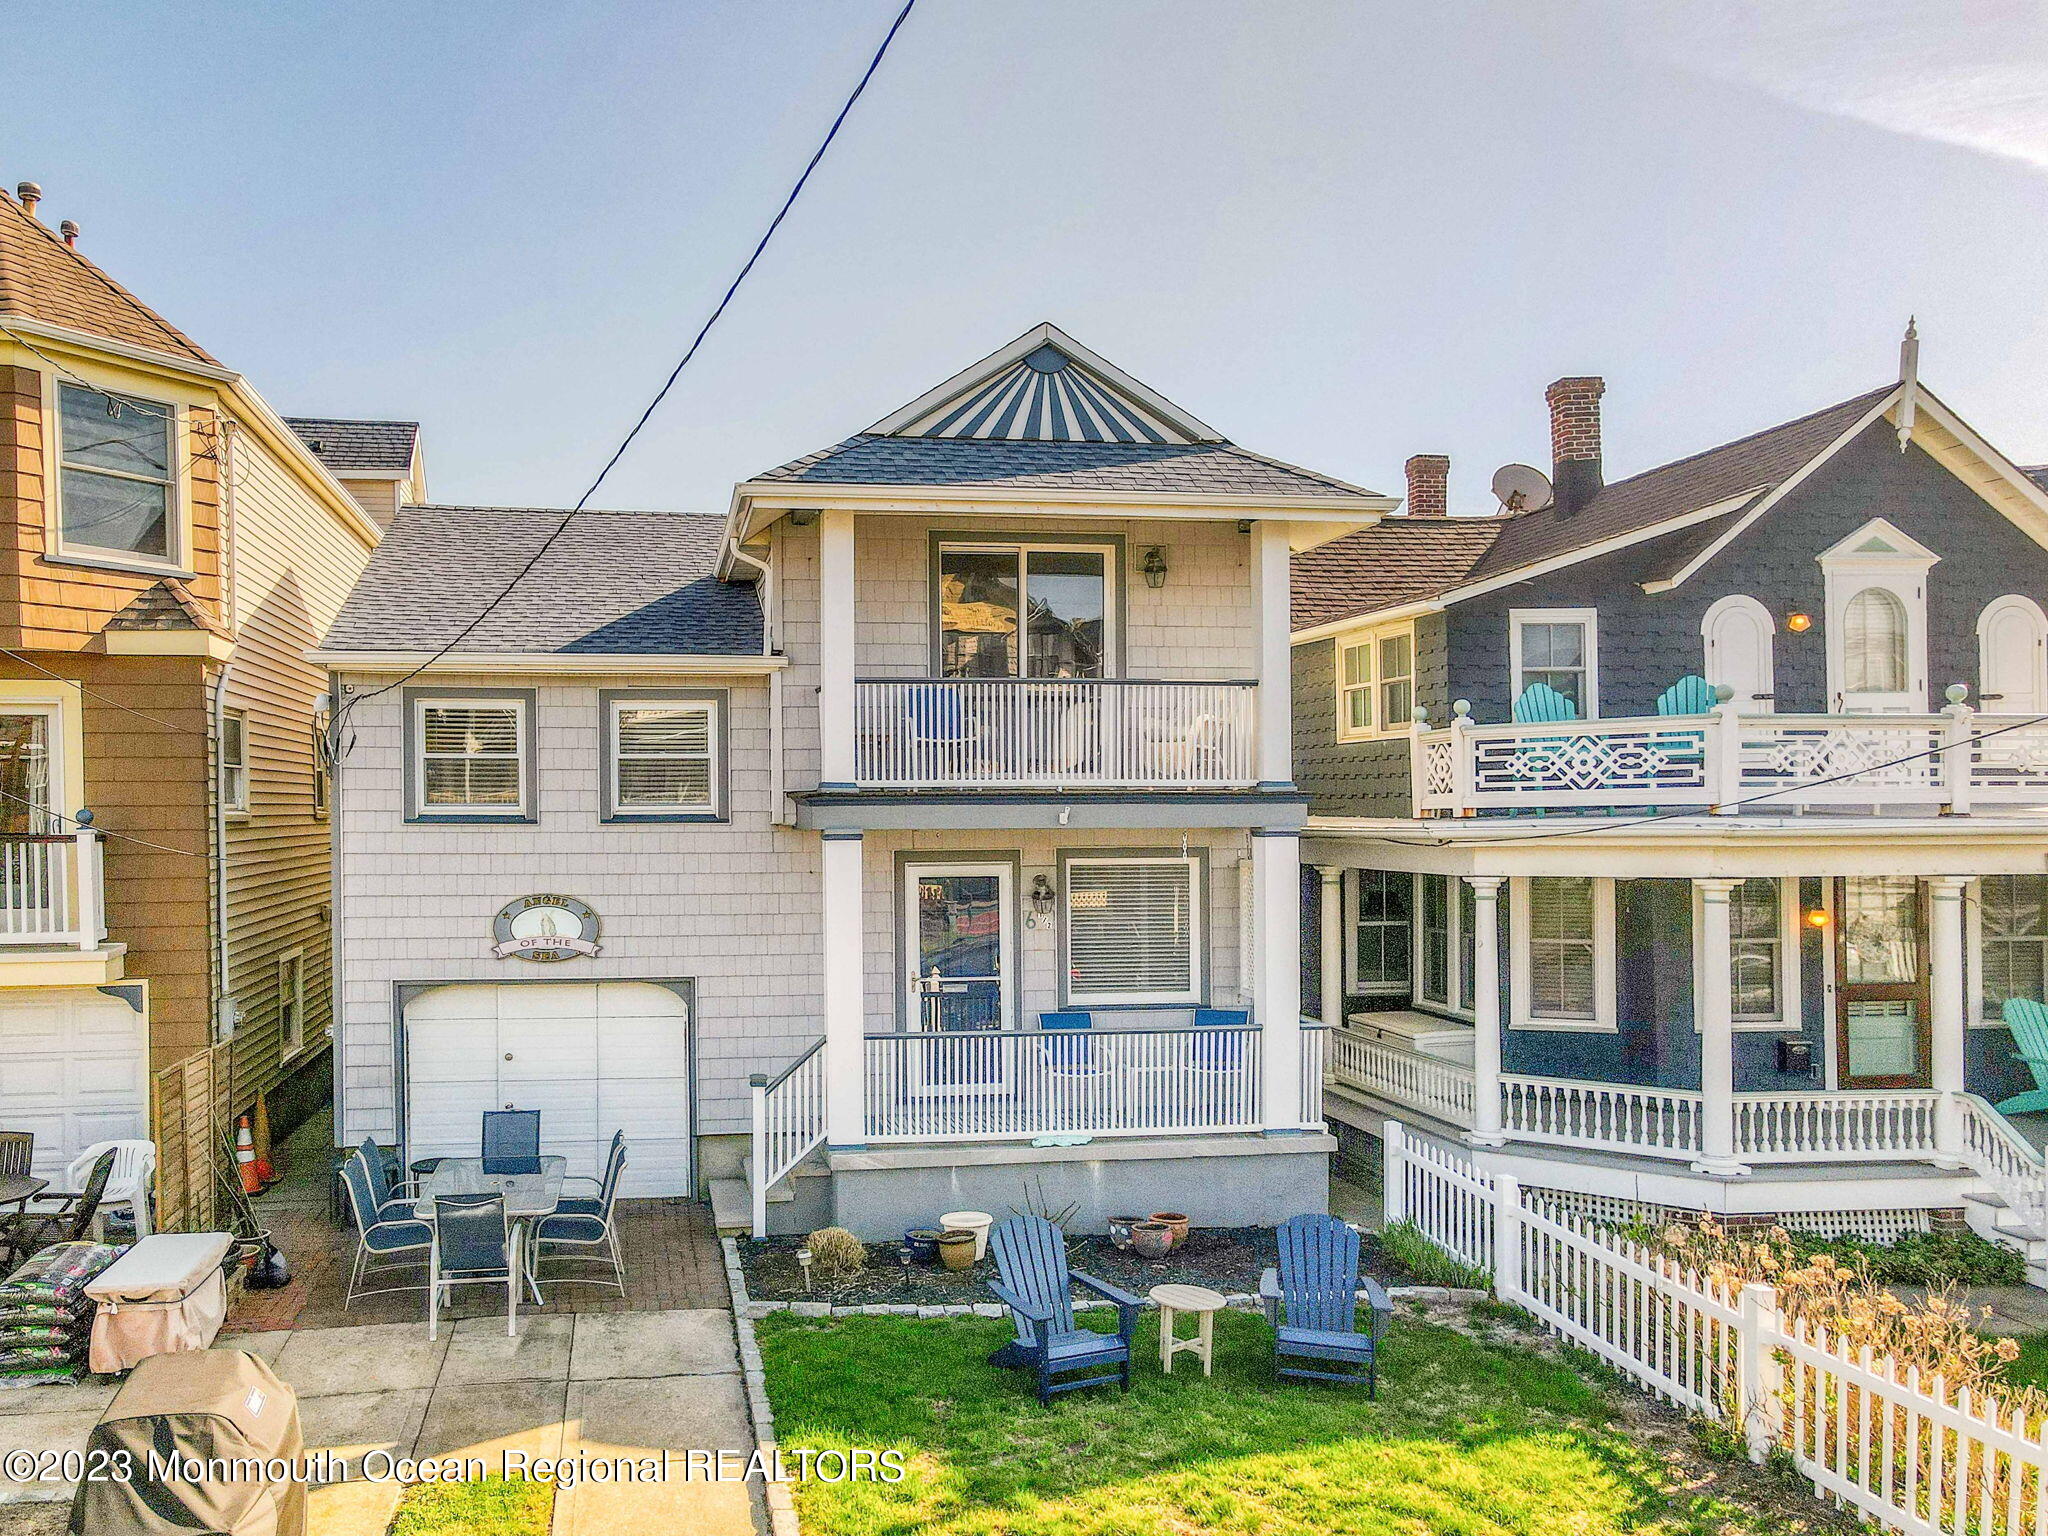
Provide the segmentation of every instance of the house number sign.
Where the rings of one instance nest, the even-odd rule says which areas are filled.
[[[536,894],[514,900],[500,909],[493,920],[494,954],[501,958],[516,958],[532,962],[557,962],[599,954],[599,917],[585,902],[562,895]]]

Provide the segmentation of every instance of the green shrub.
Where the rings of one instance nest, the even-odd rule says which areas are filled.
[[[1385,1255],[1420,1284],[1491,1290],[1490,1275],[1453,1257],[1435,1244],[1413,1222],[1403,1221],[1389,1226],[1379,1234],[1379,1247]]]
[[[2017,1285],[2027,1283],[2024,1256],[1973,1233],[1910,1233],[1887,1245],[1851,1235],[1825,1236],[1815,1232],[1795,1230],[1790,1233],[1791,1244],[1802,1259],[1824,1252],[1844,1264],[1861,1260],[1873,1282],[1890,1285]]]

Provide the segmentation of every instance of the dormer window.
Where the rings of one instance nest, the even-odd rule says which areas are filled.
[[[173,449],[176,414],[173,406],[65,383],[58,388],[61,460],[58,527],[59,544],[64,553],[109,557],[123,562],[176,563],[177,553],[174,527],[176,462]]]
[[[1102,544],[948,542],[939,543],[936,564],[936,661],[940,676],[966,678],[1094,678],[1110,675],[1116,548]]]
[[[1830,710],[1851,713],[1921,713],[1929,708],[1926,599],[1929,571],[1940,557],[1885,518],[1874,518],[1817,557],[1823,573],[1826,602],[1826,659]]]

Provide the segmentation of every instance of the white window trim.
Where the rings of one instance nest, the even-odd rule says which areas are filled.
[[[334,788],[330,709],[325,704],[315,707],[311,726],[312,778],[311,799],[313,816],[323,820],[331,817]]]
[[[1968,1027],[1975,1029],[2002,1029],[2006,1027],[2001,1016],[1983,1012],[1983,987],[1985,943],[1981,878],[1972,878],[1965,889],[1967,919],[1965,925],[1965,981],[1968,1001],[1966,1011]]]
[[[1337,740],[1350,742],[1408,736],[1414,731],[1413,706],[1418,691],[1417,674],[1420,663],[1412,621],[1352,632],[1338,639],[1334,650]],[[1409,669],[1405,679],[1409,684],[1411,707],[1409,715],[1395,722],[1384,718],[1382,687],[1385,680],[1380,664],[1380,641],[1403,636],[1409,640]],[[1368,721],[1364,727],[1350,727],[1344,679],[1344,653],[1360,647],[1368,648],[1370,681],[1362,685],[1368,700]]]
[[[1744,614],[1761,625],[1763,640],[1761,659],[1765,697],[1745,697],[1738,693],[1731,701],[1737,714],[1775,713],[1775,648],[1777,625],[1768,608],[1756,598],[1742,594],[1731,594],[1716,600],[1706,611],[1701,620],[1702,654],[1702,676],[1710,685],[1719,686],[1730,681],[1718,671],[1715,634],[1723,619],[1734,613]]]
[[[61,377],[51,369],[44,373],[45,462],[54,469],[45,479],[46,504],[45,525],[47,557],[50,561],[163,575],[193,577],[188,485],[189,459],[185,447],[189,434],[188,408],[180,402],[123,389],[105,389],[104,393],[166,410],[169,414],[169,471],[166,506],[166,555],[158,556],[71,542],[64,537],[63,494],[64,471],[61,386],[65,383],[100,391],[99,385]],[[153,480],[110,472],[112,478],[132,478],[154,484]]]
[[[608,790],[609,820],[626,821],[637,819],[681,819],[722,820],[726,816],[720,770],[724,744],[722,738],[723,724],[719,700],[708,698],[691,699],[651,695],[643,697],[609,696],[604,722],[603,765]],[[710,793],[708,802],[624,805],[620,792],[620,715],[627,709],[695,710],[707,716],[707,781]]]
[[[1207,928],[1204,909],[1203,860],[1192,852],[1186,855],[1164,854],[1105,854],[1069,855],[1060,864],[1060,890],[1061,992],[1062,1006],[1074,1009],[1157,1006],[1201,1006],[1207,994],[1206,954]],[[1190,986],[1184,991],[1148,993],[1116,992],[1086,992],[1074,989],[1069,945],[1071,938],[1071,872],[1079,866],[1136,865],[1182,865],[1188,870],[1190,927]]]
[[[1443,879],[1446,907],[1446,1000],[1440,1001],[1422,994],[1424,930],[1421,889],[1418,883],[1411,894],[1411,998],[1416,1008],[1465,1020],[1475,1019],[1474,999],[1465,995],[1462,959],[1464,941],[1461,887],[1467,886],[1462,876],[1417,874],[1412,879]]]
[[[1102,556],[1104,576],[1104,627],[1101,678],[1121,677],[1120,586],[1120,545],[1109,543],[1013,540],[939,539],[934,564],[942,572],[944,556],[949,553],[1015,554],[1017,559],[1019,622],[1023,626],[1029,600],[1026,556],[1031,553],[1093,553]],[[1027,636],[1020,631],[1017,644],[1018,670],[1011,676],[1029,678]],[[935,587],[930,599],[936,606],[929,616],[932,636],[939,637],[944,632],[943,615],[936,605],[941,601]]]
[[[45,721],[48,782],[46,816],[51,817],[51,830],[75,831],[70,821],[58,819],[68,815],[73,767],[72,760],[80,730],[65,700],[0,692],[0,714],[42,715]],[[35,687],[33,683],[16,682],[6,685],[12,688]],[[73,685],[55,682],[55,688],[68,689]]]
[[[530,799],[534,765],[530,760],[532,720],[530,716],[533,701],[524,697],[454,694],[412,696],[409,729],[413,796],[416,802],[410,809],[414,820],[427,821],[442,819],[521,821],[533,815]],[[518,802],[511,805],[491,805],[468,802],[457,804],[430,804],[427,799],[424,715],[430,709],[466,708],[513,710],[516,720]]]
[[[1859,593],[1874,587],[1889,591],[1900,601],[1906,614],[1907,688],[1899,694],[1860,694],[1861,712],[1924,713],[1930,709],[1928,675],[1927,572],[1940,558],[1883,518],[1873,518],[1818,557],[1824,580],[1824,638],[1828,713],[1852,712],[1846,697],[1842,641],[1847,606]],[[1856,554],[1855,546],[1873,537],[1885,540],[1899,552],[1891,554]]]
[[[220,791],[223,811],[231,817],[246,817],[250,814],[251,796],[251,760],[249,718],[246,710],[230,709],[223,711],[220,747]],[[231,759],[227,751],[229,722],[239,727],[234,734],[239,738],[239,757]],[[229,791],[231,784],[239,787],[233,792]]]
[[[1530,877],[1520,876],[1509,879],[1511,989],[1509,1027],[1522,1030],[1617,1034],[1615,923],[1615,881],[1609,877],[1592,878],[1593,915],[1594,1013],[1589,1019],[1538,1017],[1532,1013]]]
[[[1523,631],[1527,625],[1576,623],[1583,626],[1585,638],[1584,672],[1585,690],[1582,719],[1599,719],[1598,608],[1510,609],[1509,708],[1524,692]]]
[[[1414,967],[1417,919],[1414,882],[1418,877],[1413,874],[1402,876],[1410,881],[1409,916],[1404,925],[1374,920],[1369,925],[1375,928],[1403,926],[1409,930],[1410,967],[1407,985],[1390,987],[1384,982],[1366,983],[1359,972],[1358,934],[1369,924],[1360,916],[1364,875],[1402,874],[1398,871],[1346,869],[1341,872],[1339,898],[1342,914],[1343,973],[1346,996],[1381,997],[1403,995],[1413,996],[1417,981]]]
[[[289,1061],[303,1054],[310,1046],[306,1024],[306,979],[305,956],[303,949],[295,947],[279,954],[276,961],[279,1027],[278,1031],[280,1060]],[[293,969],[295,1011],[299,1033],[298,1043],[293,1044],[283,1026],[285,996],[283,988],[288,965]]]
[[[1801,991],[1802,943],[1801,907],[1798,898],[1799,880],[1795,877],[1776,877],[1779,894],[1779,981],[1776,1012],[1768,1019],[1733,1019],[1730,1024],[1735,1032],[1778,1033],[1796,1032],[1803,1028],[1803,1003]],[[1694,999],[1693,1013],[1695,1033],[1703,1033],[1705,1022],[1698,1006],[1704,974],[1703,899],[1696,883],[1692,892],[1691,920]]]

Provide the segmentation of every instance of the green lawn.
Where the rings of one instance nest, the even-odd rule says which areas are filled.
[[[389,1536],[547,1536],[552,1518],[556,1485],[549,1481],[510,1480],[495,1476],[476,1481],[413,1485],[403,1493]]]
[[[2005,1366],[2007,1378],[2018,1384],[2048,1388],[2048,1335],[2019,1336],[2016,1341],[2020,1350],[2018,1357]]]
[[[1141,1324],[1133,1391],[1095,1390],[1065,1395],[1040,1409],[1024,1372],[996,1371],[984,1359],[1008,1331],[994,1320],[798,1319],[779,1313],[758,1325],[778,1432],[785,1448],[902,1449],[911,1472],[899,1485],[801,1483],[796,1494],[806,1536],[1361,1536],[1654,1533],[1671,1536],[1789,1528],[1773,1518],[1757,1524],[1721,1501],[1670,1491],[1657,1453],[1620,1431],[1606,1389],[1525,1348],[1482,1344],[1447,1329],[1402,1321],[1384,1349],[1381,1400],[1369,1403],[1361,1391],[1272,1379],[1269,1330],[1257,1315],[1221,1315],[1215,1377],[1205,1382],[1191,1356],[1182,1356],[1171,1379],[1159,1375],[1152,1319]]]

